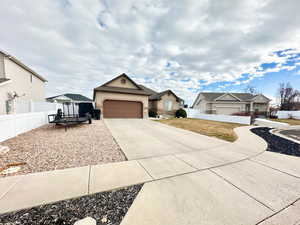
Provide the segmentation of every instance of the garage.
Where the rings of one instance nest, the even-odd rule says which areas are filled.
[[[103,117],[106,118],[143,118],[143,110],[142,112],[143,107],[141,102],[133,101],[113,100],[105,100],[103,104]]]
[[[216,110],[216,114],[225,115],[232,115],[232,114],[240,112],[240,108],[238,107],[217,107]]]

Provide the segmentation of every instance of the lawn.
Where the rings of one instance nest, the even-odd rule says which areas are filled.
[[[294,125],[300,125],[300,120],[292,119],[270,119],[277,122],[289,123],[287,124]]]
[[[237,127],[243,126],[245,125],[233,123],[229,123],[213,121],[199,119],[185,118],[171,118],[173,119],[156,120],[159,122],[175,127],[184,129],[198,133],[209,136],[217,137],[217,138],[232,142],[236,140],[238,138],[233,130],[233,129]]]

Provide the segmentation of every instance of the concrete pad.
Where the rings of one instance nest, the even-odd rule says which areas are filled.
[[[157,157],[146,159],[138,160],[142,165],[150,174],[150,175],[156,179],[182,174],[190,172],[197,170],[177,158],[173,156],[164,156],[162,157]]]
[[[28,175],[24,175],[22,179],[18,184],[13,186],[0,200],[0,213],[3,213],[31,207],[39,205],[80,196],[87,194],[88,190],[89,167],[87,166],[85,167],[74,168],[68,169],[51,171],[32,174]]]
[[[145,184],[120,225],[199,225],[254,225],[273,212],[270,210],[209,171],[198,172],[152,182]]]
[[[262,154],[258,156],[251,159],[252,160],[271,167],[282,171],[300,178],[300,159],[299,157],[291,156],[283,154],[266,151]]]
[[[184,152],[191,151],[187,147],[179,144],[173,143],[169,140],[162,141],[159,136],[154,134],[157,131],[141,127],[141,123],[144,123],[144,120],[124,119],[106,119],[105,122],[110,131],[117,142],[128,159],[131,160],[166,155],[180,152]]]
[[[245,149],[241,147],[234,144],[229,144],[231,145],[227,145],[220,147],[215,148],[211,150],[206,151],[206,154],[211,155],[211,156],[221,160],[223,163],[224,164],[230,163],[245,159],[250,156],[247,155],[242,153],[244,150]]]
[[[247,160],[229,165],[213,169],[212,170],[239,188],[274,210],[279,210],[290,204],[300,197],[300,179],[291,176],[272,169]]]
[[[231,163],[245,159],[249,156],[237,152],[241,147],[237,146],[233,144],[229,144],[231,145],[226,145],[222,147],[218,147],[210,150],[204,151],[198,151],[181,154],[176,154],[176,157],[179,158],[190,165],[196,168],[201,169],[207,169],[213,167],[220,166],[226,164]]]
[[[300,201],[297,201],[297,202],[293,204],[287,208],[275,215],[259,224],[260,225],[300,225]]]
[[[182,153],[198,150],[203,150],[227,144],[227,142],[188,131],[165,125],[155,121],[136,119],[106,119],[105,122],[107,126],[129,160],[160,156],[171,154]]]
[[[15,185],[24,177],[22,176],[10,176],[12,177],[0,178],[0,199]]]
[[[175,156],[190,165],[198,169],[206,169],[220,165],[224,164],[224,163],[221,159],[211,156],[213,155],[207,154],[207,151],[196,151],[194,152],[187,153],[181,154],[176,154]]]
[[[116,163],[112,163],[106,164],[101,165],[91,166],[90,179],[89,193],[95,193],[114,189],[128,186],[141,183],[152,180],[152,179],[145,170],[138,162],[134,160],[135,161],[128,161]]]

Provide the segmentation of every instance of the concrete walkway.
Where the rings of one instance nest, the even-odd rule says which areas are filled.
[[[128,121],[108,120],[107,124],[122,149],[128,156],[136,159],[123,162],[53,171],[5,178],[0,179],[0,213],[12,211],[75,197],[128,186],[140,183],[145,183],[142,189],[122,222],[122,225],[163,225],[168,224],[173,225],[211,225],[226,224],[235,225],[274,224],[294,225],[300,221],[300,209],[298,201],[300,197],[300,158],[269,152],[264,152],[267,146],[262,139],[250,132],[250,127],[241,127],[236,129],[239,139],[233,143],[224,142],[150,121],[133,120]],[[151,149],[151,141],[147,140],[147,135],[154,143]],[[136,126],[138,131],[133,131]]]

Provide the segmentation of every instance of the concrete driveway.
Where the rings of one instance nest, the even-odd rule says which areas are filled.
[[[138,119],[106,119],[105,122],[114,137],[129,160],[146,158],[172,154],[185,153],[193,151],[203,151],[230,144],[229,142],[223,141],[215,138],[202,135],[192,132],[168,126],[155,121]]]
[[[300,219],[300,158],[271,152],[264,152],[267,146],[265,141],[251,132],[251,127],[241,127],[234,129],[239,138],[233,144],[160,124],[156,122],[144,120],[105,120],[118,142],[127,156],[138,159],[123,162],[66,169],[0,179],[0,214],[62,200],[100,192],[112,190],[136,184],[144,183],[143,187],[124,218],[120,225],[290,225],[299,225]]]

